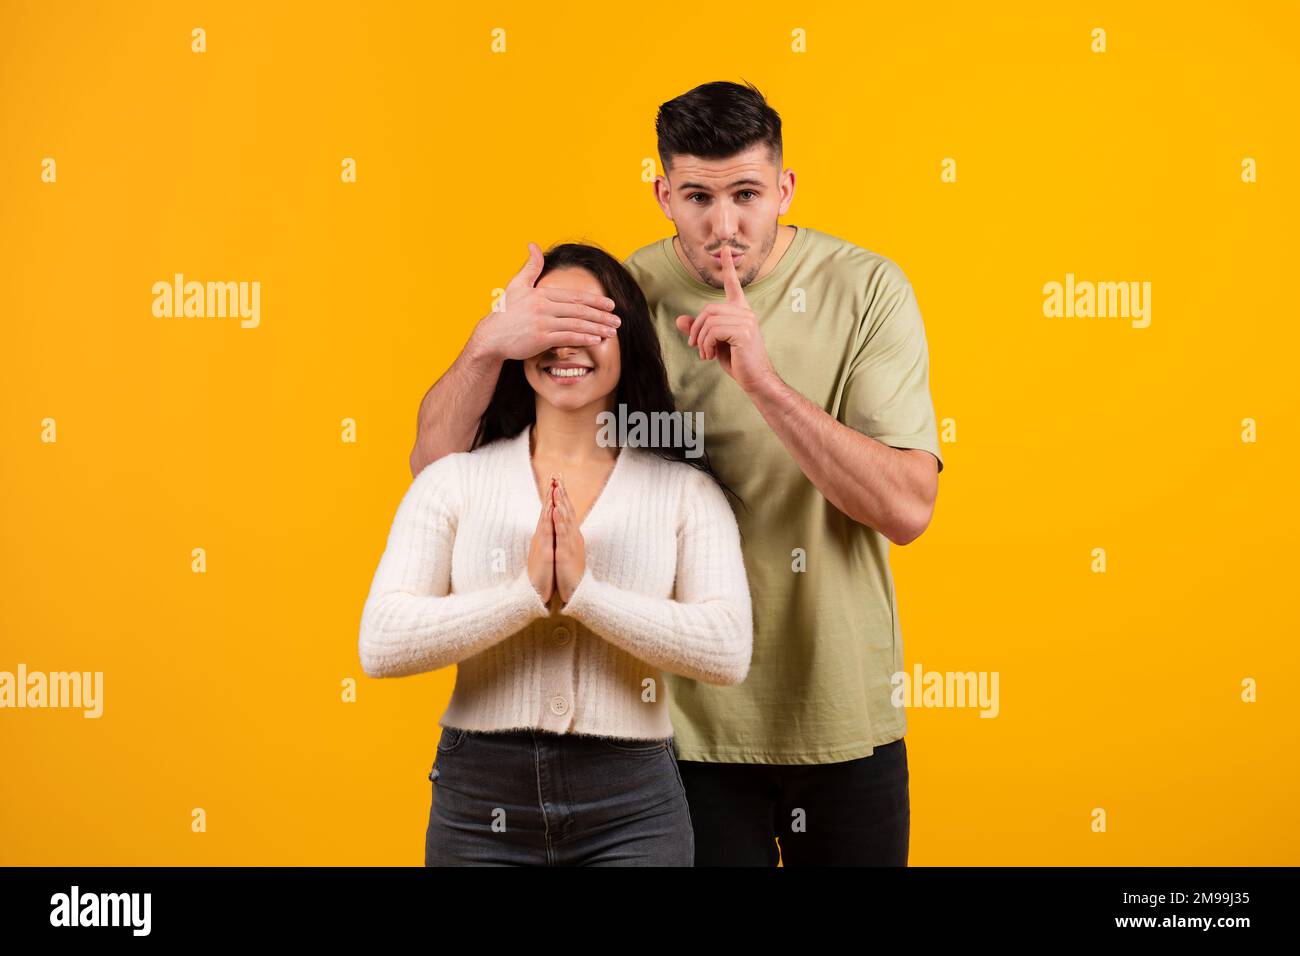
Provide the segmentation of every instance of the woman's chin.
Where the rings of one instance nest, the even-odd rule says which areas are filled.
[[[605,396],[597,394],[598,390],[585,386],[552,386],[538,392],[538,396],[549,404],[562,411],[577,411],[589,406],[596,401],[602,400]]]

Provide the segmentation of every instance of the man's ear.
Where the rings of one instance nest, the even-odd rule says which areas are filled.
[[[671,186],[666,176],[659,175],[652,181],[651,185],[655,200],[669,221],[674,221],[669,201],[671,194]]]

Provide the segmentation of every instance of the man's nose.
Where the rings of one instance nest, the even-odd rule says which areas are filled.
[[[715,237],[722,245],[730,245],[734,236],[738,220],[738,216],[729,202],[724,201],[717,204],[713,226]]]

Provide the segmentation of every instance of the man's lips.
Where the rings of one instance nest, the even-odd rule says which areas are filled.
[[[731,257],[734,262],[743,255],[743,252],[739,252],[733,249],[731,252]],[[722,261],[722,249],[717,252],[711,254],[714,258],[720,262]]]

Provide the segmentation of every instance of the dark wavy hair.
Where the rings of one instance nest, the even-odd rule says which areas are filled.
[[[659,342],[643,292],[626,268],[606,251],[592,244],[565,243],[556,245],[544,253],[545,264],[537,280],[559,268],[582,268],[596,277],[607,296],[615,302],[614,313],[622,319],[616,335],[620,354],[620,375],[615,394],[615,405],[624,404],[629,414],[639,411],[653,422],[652,414],[676,412]],[[535,392],[526,377],[521,359],[505,360],[490,400],[479,422],[471,450],[501,438],[513,437],[536,422]],[[644,447],[665,460],[683,462],[709,475],[725,493],[745,507],[743,500],[714,472],[705,449],[700,458],[687,458],[684,446]]]

